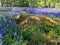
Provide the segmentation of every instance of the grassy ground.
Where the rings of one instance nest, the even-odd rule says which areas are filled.
[[[3,38],[1,38],[4,42],[3,43],[4,45],[7,45],[10,44],[10,45],[40,45],[41,44],[41,45],[45,45],[46,44],[46,45],[49,45],[50,44],[50,45],[56,45],[56,43],[58,43],[59,42],[60,43],[60,18],[50,18],[50,17],[45,17],[45,16],[31,16],[29,14],[27,15],[26,14],[22,14],[12,18],[12,17],[9,16],[9,17],[0,17],[1,18],[1,20],[4,20],[2,22],[0,22],[0,29],[1,29],[0,31],[4,29],[4,30],[6,30],[4,31],[4,35],[2,36]],[[0,12],[6,12],[5,10],[2,10],[2,11],[0,10]],[[7,24],[4,26],[2,24]],[[5,33],[5,31],[7,31],[7,33]],[[15,18],[13,19],[13,18]],[[15,20],[13,21],[13,20]],[[20,28],[18,29],[18,28]],[[22,35],[20,36],[20,35]],[[11,20],[12,19],[12,20]],[[14,21],[15,21],[15,22]],[[3,27],[2,27],[3,26]],[[6,35],[5,34],[6,34]],[[58,45],[58,44],[57,45]]]
[[[52,44],[53,45],[57,45],[55,43],[60,41],[60,27],[59,29],[60,25],[60,19],[58,18],[53,18],[45,17],[41,16],[43,17],[39,16],[33,16],[25,15],[24,17],[24,14],[22,15],[19,16],[19,14],[16,18],[17,23],[18,21],[17,25],[18,23],[21,29],[22,27],[22,33],[24,40],[27,40],[28,41],[28,45],[37,45],[41,44],[42,41],[42,45],[43,45],[47,42],[48,43],[50,43],[50,45]],[[46,45],[47,45],[47,44],[46,43]]]

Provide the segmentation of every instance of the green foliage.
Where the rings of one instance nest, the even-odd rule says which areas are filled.
[[[54,29],[59,36],[60,34],[60,26],[56,26]]]
[[[46,32],[46,33],[50,31],[52,27],[49,27],[45,25],[39,25],[38,28],[42,31]]]
[[[51,29],[48,34],[46,38],[49,39],[56,39],[57,37],[57,32],[56,34],[55,30]]]
[[[45,39],[45,33],[44,35],[43,31],[40,30],[38,26],[33,26],[35,27],[31,27],[27,29],[22,32],[23,37],[26,41],[27,39],[29,43],[31,40],[32,44],[34,42],[36,44],[40,41],[45,41],[46,37]]]
[[[11,1],[7,0],[2,0],[1,3],[2,6],[7,6],[12,7],[10,6],[16,7],[14,6],[19,7],[34,7],[43,8],[45,7],[50,8],[48,7],[53,8],[60,8],[60,0],[9,0]]]
[[[24,40],[28,40],[28,42],[33,42],[31,43],[37,44],[38,42],[42,42],[48,40],[59,40],[60,42],[60,37],[59,32],[60,34],[60,30],[59,26],[54,27],[52,28],[53,27],[48,27],[44,25],[39,25],[37,26],[31,27],[23,31],[23,34],[22,32]]]
[[[50,7],[50,8],[60,8],[60,1],[59,0],[10,0],[9,2],[8,0],[3,0],[1,2],[2,3],[2,6],[9,6],[9,7],[12,6],[15,7],[16,5],[17,7],[38,7],[38,8],[43,8],[43,7]],[[3,2],[3,3],[2,3]]]
[[[28,39],[29,40],[33,33],[36,29],[36,27],[31,27],[27,29],[23,31],[22,30],[22,34],[24,39]]]
[[[36,30],[37,31],[33,32],[33,36],[32,34],[31,39],[34,43],[37,43],[41,41],[45,41],[46,40],[45,35],[45,34],[40,31]],[[34,38],[33,39],[33,37],[34,37]]]
[[[46,27],[43,25],[39,25],[41,26],[37,26],[31,27],[26,30],[24,30],[22,34],[23,34],[23,38],[26,40],[29,40],[35,43],[38,43],[40,41],[45,41],[46,40],[46,36],[44,35],[47,35],[43,32],[47,32],[50,31],[51,27],[49,30],[49,28],[45,29]],[[33,37],[34,37],[34,38],[33,39]]]
[[[51,32],[49,31],[53,28],[49,27],[48,27],[44,25],[40,25],[32,27],[31,27],[27,29],[22,32],[24,39],[27,39],[34,35],[35,37],[36,35],[38,38],[39,34],[42,38],[41,34],[42,36],[44,32],[46,33]],[[36,33],[35,35],[33,34]]]

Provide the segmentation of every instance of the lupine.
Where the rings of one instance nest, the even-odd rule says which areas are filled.
[[[0,7],[0,10],[6,10],[6,14],[7,12],[14,15],[21,14],[23,13],[24,14],[26,13],[35,15],[40,16],[47,16],[45,15],[49,16],[54,15],[56,17],[60,17],[60,9],[48,8],[35,8],[23,7]],[[24,11],[25,12],[23,12],[23,11]]]
[[[2,21],[0,22],[0,38],[2,38],[3,41],[5,41],[3,42],[4,45],[10,44],[11,45],[13,42],[11,42],[11,41],[15,39],[16,41],[18,41],[17,39],[20,39],[21,40],[23,38],[22,35],[18,33],[20,29],[13,18],[14,16],[13,15],[8,15],[6,14],[6,15],[2,15],[2,14],[0,14],[0,21]],[[6,40],[10,40],[11,38],[12,40],[7,42]],[[17,33],[16,35],[15,33]],[[7,44],[4,43],[7,43]],[[11,42],[11,43],[10,42]]]
[[[2,38],[2,33],[0,33],[0,38]]]

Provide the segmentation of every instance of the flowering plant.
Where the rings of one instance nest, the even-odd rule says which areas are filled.
[[[13,45],[13,44],[17,45],[21,45],[22,44],[23,45],[24,41],[23,42],[23,37],[22,37],[20,29],[13,18],[14,18],[13,15],[6,15],[8,14],[4,15],[0,14],[0,40],[1,40],[0,44],[3,45],[1,44],[6,45]]]

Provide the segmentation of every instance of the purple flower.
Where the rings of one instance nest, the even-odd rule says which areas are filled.
[[[18,34],[15,32],[14,35],[15,36]]]
[[[3,29],[2,31],[2,35],[4,35],[5,36],[7,32],[7,29]]]
[[[2,38],[2,33],[0,33],[0,38]]]
[[[0,24],[0,29],[4,27],[2,26],[4,25]]]

